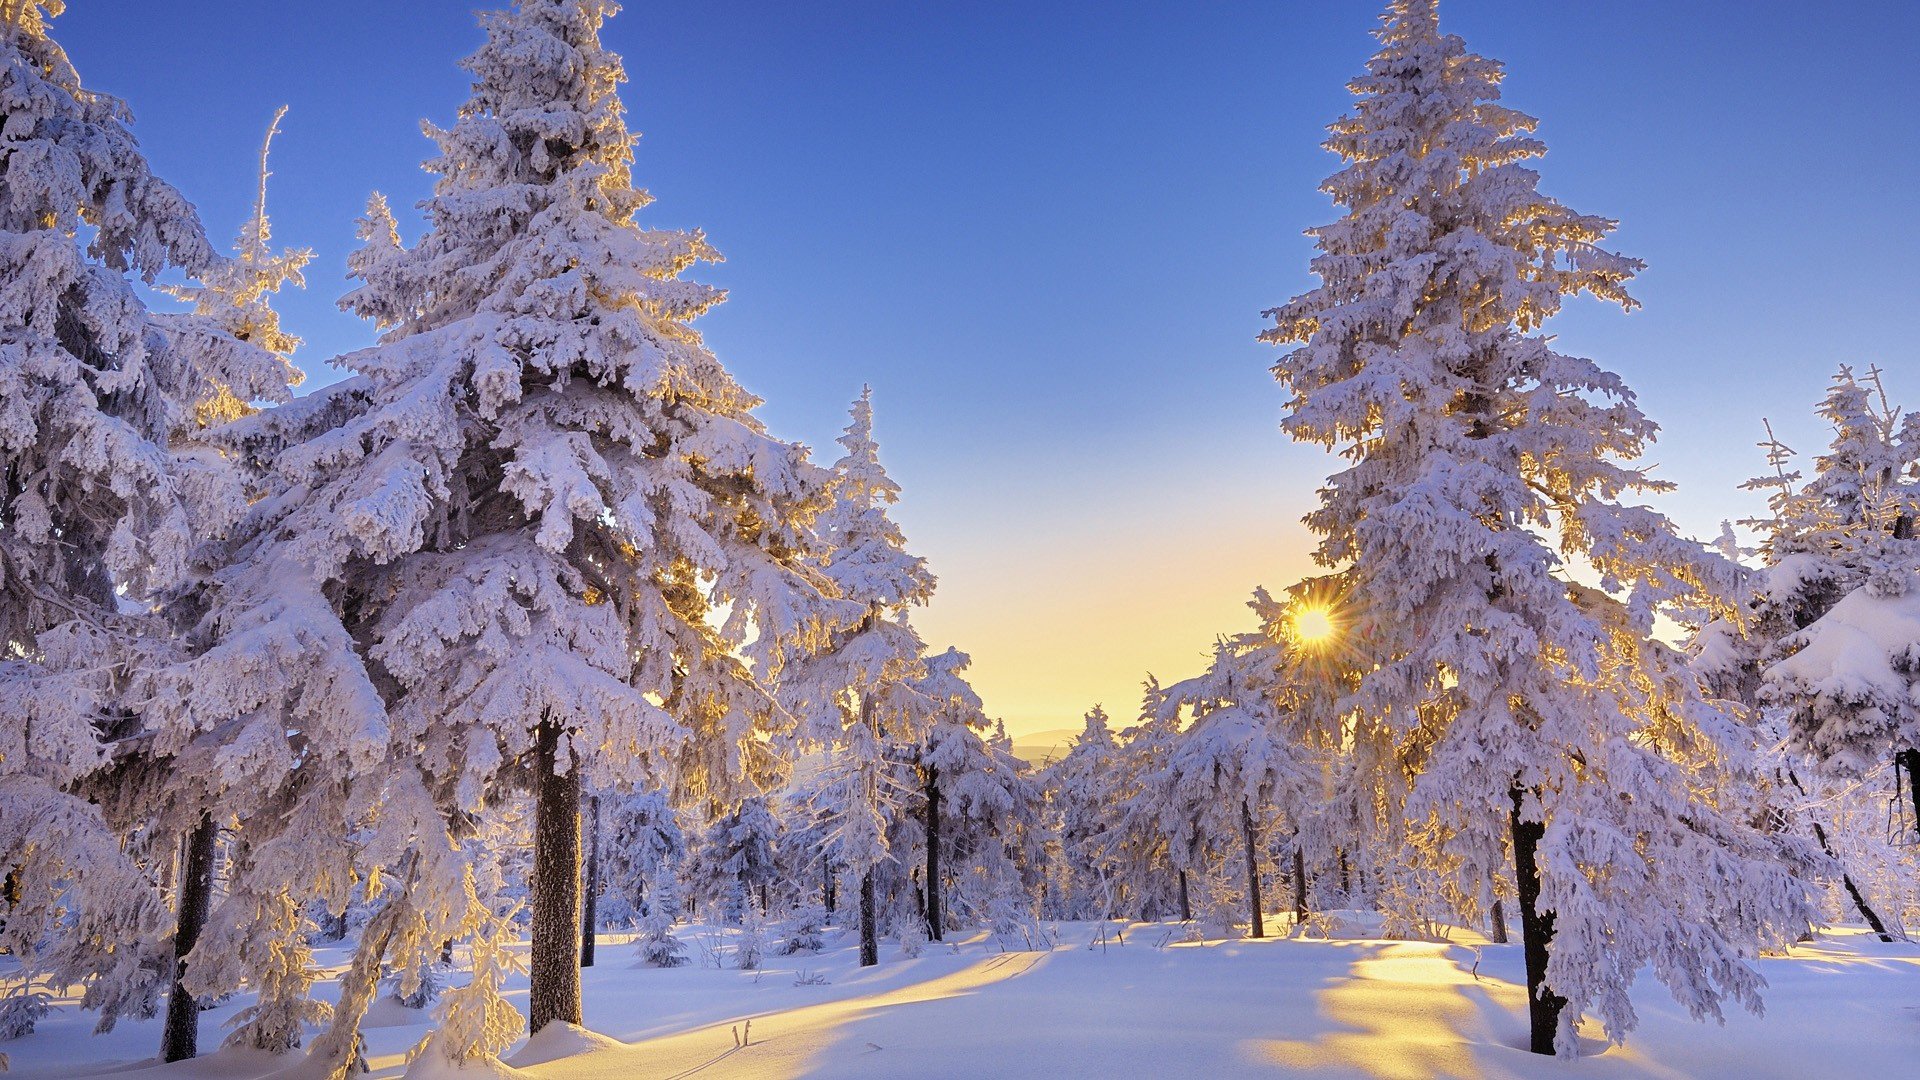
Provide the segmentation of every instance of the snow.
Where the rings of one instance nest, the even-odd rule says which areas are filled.
[[[1897,699],[1914,694],[1915,679],[1895,669],[1895,659],[1915,649],[1920,640],[1920,589],[1900,596],[1880,596],[1863,589],[1849,594],[1803,636],[1807,646],[1777,664],[1772,671],[1782,678],[1805,682],[1817,693],[1838,698],[1864,699],[1880,693],[1889,693]]]
[[[1839,1061],[1853,1075],[1902,1076],[1920,1048],[1912,991],[1920,982],[1920,945],[1883,943],[1849,928],[1757,962],[1771,986],[1767,1017],[1731,1016],[1725,1026],[1699,1025],[1645,977],[1633,991],[1642,1022],[1630,1047],[1605,1049],[1597,1029],[1583,1032],[1583,1060],[1563,1061],[1527,1053],[1521,949],[1457,931],[1454,941],[1276,939],[1184,942],[1179,924],[1136,923],[1093,947],[1100,923],[1056,923],[1058,944],[1046,952],[1007,952],[983,932],[927,947],[917,959],[903,959],[890,941],[877,968],[858,969],[854,935],[845,932],[822,955],[781,959],[758,973],[706,966],[656,970],[633,962],[631,947],[611,934],[602,942],[600,965],[584,972],[589,1030],[556,1024],[504,1055],[505,1067],[452,1069],[426,1056],[408,1074],[402,1055],[425,1033],[427,1017],[382,1000],[366,1029],[372,1078],[514,1076],[569,1080],[697,1075],[719,1077],[1064,1076],[1068,1075],[1420,1077],[1751,1078],[1832,1075]],[[158,1042],[158,1021],[125,1021],[108,1036],[88,1036],[89,1016],[63,1007],[30,1036],[8,1044],[13,1077],[250,1080],[293,1066],[300,1059],[232,1049],[166,1067],[141,1060]],[[247,1003],[238,997],[207,1015],[211,1027]],[[507,985],[508,1000],[523,1008],[527,986],[522,976]],[[1333,913],[1354,927],[1373,927],[1376,915]],[[696,941],[717,941],[716,931],[696,926],[682,931]],[[346,948],[322,949],[322,963],[344,963]]]

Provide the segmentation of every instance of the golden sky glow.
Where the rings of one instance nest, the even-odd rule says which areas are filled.
[[[1258,584],[1277,591],[1310,572],[1311,537],[1297,519],[1301,510],[1292,500],[1254,498],[1228,522],[1200,515],[1171,515],[1155,528],[1119,527],[1132,514],[1059,508],[1042,543],[1027,530],[997,527],[1001,519],[984,514],[965,544],[941,544],[943,530],[909,529],[909,537],[929,536],[927,552],[941,580],[933,605],[912,618],[932,649],[955,645],[975,658],[971,679],[992,715],[1004,718],[1012,735],[1080,726],[1083,714],[1096,702],[1104,705],[1116,728],[1130,725],[1138,712],[1142,682],[1150,671],[1165,684],[1199,674],[1218,635],[1255,629],[1256,620],[1246,604]]]

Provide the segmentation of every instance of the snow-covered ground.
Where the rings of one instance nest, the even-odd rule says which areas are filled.
[[[845,937],[820,955],[774,959],[758,974],[705,965],[669,970],[639,967],[619,936],[603,936],[598,965],[585,973],[587,1023],[598,1036],[556,1029],[507,1055],[518,1075],[566,1080],[690,1077],[1030,1077],[1115,1076],[1548,1077],[1613,1078],[1911,1076],[1920,1055],[1920,947],[1843,930],[1760,963],[1771,986],[1765,1018],[1732,1015],[1725,1026],[1693,1023],[1656,984],[1642,982],[1635,999],[1644,1023],[1627,1045],[1567,1063],[1526,1054],[1519,945],[1490,945],[1463,933],[1454,944],[1380,940],[1242,940],[1181,943],[1175,926],[1136,923],[1101,946],[1099,925],[1059,924],[1057,946],[1042,952],[1006,952],[983,933],[906,958],[886,942],[880,967],[861,970]],[[167,1067],[153,1064],[159,1022],[124,1023],[108,1036],[91,1036],[91,1018],[70,1006],[48,1017],[32,1036],[1,1045],[15,1076],[236,1080],[266,1076],[299,1060],[231,1050]],[[425,1033],[424,1016],[383,999],[368,1020],[368,1051],[375,1078],[403,1074],[403,1053]],[[202,1043],[218,1043],[221,1023],[246,1003],[238,998],[203,1016]],[[725,950],[722,938],[696,929],[687,936],[696,961]],[[337,948],[321,959],[344,962]]]

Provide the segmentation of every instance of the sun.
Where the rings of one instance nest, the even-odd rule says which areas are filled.
[[[1293,629],[1296,636],[1301,642],[1312,645],[1323,643],[1332,638],[1337,632],[1337,627],[1330,612],[1323,607],[1312,606],[1301,609],[1293,618]]]

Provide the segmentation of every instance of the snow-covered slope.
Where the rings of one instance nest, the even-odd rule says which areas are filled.
[[[585,977],[588,1025],[602,1037],[557,1028],[506,1056],[516,1075],[564,1080],[660,1077],[892,1077],[1245,1076],[1421,1077],[1736,1078],[1903,1075],[1920,1053],[1920,1022],[1913,1007],[1920,980],[1920,948],[1845,931],[1759,964],[1770,985],[1767,1018],[1734,1015],[1725,1027],[1694,1024],[1660,987],[1643,983],[1634,997],[1644,1022],[1630,1045],[1567,1063],[1527,1054],[1520,946],[1493,946],[1467,934],[1454,944],[1356,939],[1181,942],[1177,926],[1138,923],[1100,945],[1098,924],[1058,925],[1058,944],[1046,951],[1006,952],[984,934],[907,959],[887,942],[880,967],[859,970],[848,939],[817,956],[778,959],[759,974],[706,966],[666,970],[634,967],[630,948],[610,939]],[[231,1050],[167,1067],[140,1061],[158,1044],[157,1022],[125,1022],[108,1037],[89,1036],[89,1017],[69,1007],[48,1018],[35,1035],[7,1044],[15,1077],[256,1078],[294,1062]],[[424,1017],[384,999],[369,1019],[368,1050],[374,1078],[402,1075],[402,1053],[425,1032]],[[725,937],[694,929],[695,955],[727,950]],[[207,1015],[209,1032],[246,1002],[238,998]],[[524,1008],[525,980],[509,985],[509,1000]]]

